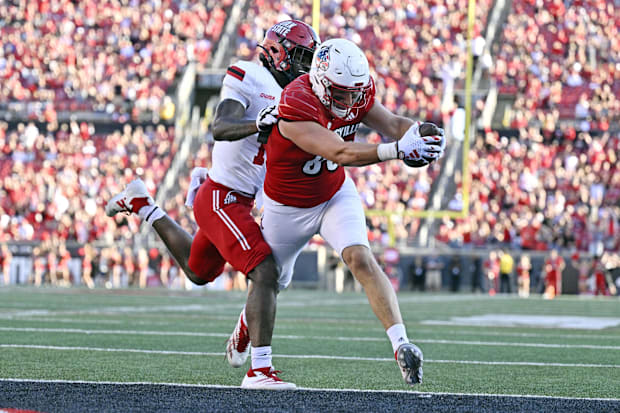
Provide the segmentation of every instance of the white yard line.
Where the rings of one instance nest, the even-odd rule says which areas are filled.
[[[568,397],[539,395],[517,394],[500,394],[466,393],[434,392],[420,392],[412,390],[375,389],[369,390],[340,388],[319,388],[299,387],[298,390],[318,392],[343,392],[366,393],[392,393],[417,395],[422,398],[430,398],[434,396],[458,396],[491,397],[496,398],[501,397],[567,400],[602,401],[620,401],[620,398],[600,398],[578,397]],[[4,378],[0,377],[0,382],[33,383],[85,384],[94,385],[107,385],[120,386],[151,385],[177,387],[204,388],[215,389],[239,389],[239,386],[204,384],[159,382],[126,382],[104,381],[70,380],[54,379],[55,380],[36,379],[14,378]]]
[[[81,334],[92,335],[96,334],[107,335],[135,335],[158,336],[177,336],[200,337],[221,337],[225,338],[229,337],[230,333],[191,332],[183,331],[159,331],[125,330],[81,329],[57,328],[2,327],[0,327],[0,331],[20,332],[43,333]],[[415,339],[415,343],[487,346],[512,347],[559,348],[566,349],[620,350],[620,346],[581,344],[560,344],[536,343],[481,341],[451,340],[435,339]],[[317,336],[293,335],[275,335],[274,338],[279,339],[302,340],[362,342],[383,342],[388,338],[370,337]]]
[[[440,332],[444,335],[467,335],[486,336],[509,337],[551,338],[564,339],[580,339],[582,338],[600,340],[611,340],[620,339],[620,335],[572,334],[553,334],[531,333],[507,332],[459,330],[452,329],[448,332],[443,332],[437,329],[419,328],[412,327],[408,329],[415,336],[422,334],[436,334]],[[87,319],[77,318],[55,318],[55,314],[48,314],[50,318],[41,318],[26,316],[19,316],[20,320],[32,322],[51,323],[82,324],[123,324],[128,326],[137,325],[151,325],[156,326],[177,325],[177,322],[139,320],[133,319],[113,320],[105,318],[91,318]],[[278,330],[294,329],[298,331],[299,327],[298,321],[302,319],[293,319],[283,318],[278,321]],[[207,316],[199,316],[204,319],[213,320],[232,320],[231,331],[239,315],[222,316],[224,315],[205,315]],[[320,327],[323,330],[342,330],[342,326],[335,326],[325,325]],[[369,329],[363,327],[348,327],[349,330],[354,330],[365,331]],[[345,324],[349,321],[345,319],[339,319]],[[0,315],[0,320],[8,318]]]
[[[213,352],[198,352],[176,351],[133,349],[68,346],[54,346],[34,345],[12,344],[0,344],[0,348],[48,350],[63,351],[115,352],[122,353],[130,353],[191,356],[211,356],[222,357],[225,353]],[[550,367],[605,368],[620,368],[620,365],[606,364],[554,363],[532,362],[505,362],[485,361],[463,360],[441,360],[425,359],[424,363],[459,364],[482,365],[536,366]],[[393,358],[358,357],[342,356],[312,355],[279,355],[274,356],[278,358],[306,359],[344,360],[349,361],[395,362]]]
[[[26,327],[22,328],[4,327],[0,327],[0,331],[47,333],[61,333],[82,334],[91,335],[95,334],[110,335],[140,335],[163,336],[180,336],[203,337],[223,337],[228,338],[231,333],[207,333],[201,332],[163,331],[152,331],[130,330],[94,330],[78,329],[56,328],[30,328]]]
[[[116,313],[123,314],[127,313],[186,312],[224,310],[230,309],[239,310],[244,306],[242,300],[237,303],[209,303],[209,296],[204,296],[205,304],[187,304],[140,306],[121,306],[82,309],[74,310],[58,310],[18,309],[4,308],[2,318],[35,315],[47,315],[56,314],[60,315],[79,314],[112,314]],[[369,304],[366,296],[354,297],[344,297],[321,299],[311,295],[303,296],[284,296],[278,302],[278,306],[292,308],[303,307],[345,306],[352,305]],[[421,296],[403,297],[398,301],[405,303],[452,302],[479,300],[475,295],[444,296],[440,295],[430,296]],[[187,297],[193,300],[198,297]]]
[[[144,306],[120,306],[93,308],[72,310],[38,310],[34,309],[30,310],[4,311],[1,318],[9,318],[29,316],[52,315],[84,315],[93,314],[97,315],[106,314],[123,314],[146,313],[150,313],[154,314],[170,312],[185,312],[210,311],[223,309],[241,311],[242,305],[236,304],[189,304],[187,305],[166,305]]]

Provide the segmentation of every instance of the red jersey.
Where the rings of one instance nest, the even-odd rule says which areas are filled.
[[[327,201],[339,190],[345,179],[344,167],[317,155],[306,152],[281,135],[278,127],[274,127],[266,144],[267,160],[267,170],[264,185],[264,191],[270,198],[285,205],[304,208],[312,207]],[[280,118],[289,121],[313,121],[334,132],[347,141],[352,141],[362,120],[373,105],[375,93],[374,82],[371,77],[371,87],[368,92],[367,104],[362,108],[351,113],[347,120],[334,117],[313,92],[308,74],[304,74],[292,82],[283,90],[278,109]]]

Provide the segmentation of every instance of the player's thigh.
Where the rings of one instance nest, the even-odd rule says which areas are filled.
[[[227,261],[237,270],[242,272],[246,275],[269,255],[271,254],[271,249],[264,239],[259,226],[251,214],[252,202],[241,201],[244,197],[233,192],[223,190],[219,187],[212,186],[207,182],[201,186],[196,198],[194,208],[194,213],[199,226],[219,252],[223,258]]]
[[[298,208],[281,205],[264,195],[264,210],[261,225],[264,238],[271,248],[277,264],[280,270],[279,288],[284,289],[289,285],[292,278],[295,262],[301,251],[313,235],[317,233],[320,220],[320,208]]]
[[[347,178],[340,189],[328,203],[320,227],[320,234],[341,256],[344,249],[350,246],[357,245],[369,246],[365,216],[359,196],[353,182]]]
[[[189,267],[199,279],[205,282],[211,282],[221,274],[224,268],[226,261],[219,252],[215,245],[210,241],[208,237],[202,229],[199,228],[193,239],[188,262]]]

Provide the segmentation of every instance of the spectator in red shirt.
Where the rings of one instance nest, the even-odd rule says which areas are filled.
[[[549,299],[553,299],[557,295],[561,294],[562,274],[565,267],[565,261],[558,253],[557,249],[553,249],[544,264],[545,284],[545,289],[544,298]]]
[[[82,258],[82,280],[87,286],[90,289],[94,288],[93,273],[93,267],[96,254],[95,250],[90,243],[87,243],[80,249],[79,254]]]
[[[2,274],[3,285],[9,285],[11,281],[10,276],[10,270],[12,258],[12,254],[7,245],[3,243],[0,246],[0,270]]]
[[[69,263],[71,259],[71,256],[64,242],[60,242],[58,249],[58,255],[59,259],[58,262],[57,271],[61,276],[60,285],[69,287],[72,284],[70,268],[69,267]]]
[[[495,295],[499,288],[500,260],[497,251],[494,250],[490,251],[488,259],[485,261],[484,266],[486,272],[489,285],[488,291],[491,296]]]
[[[529,256],[527,254],[523,254],[520,258],[519,262],[516,269],[518,278],[518,293],[519,297],[526,298],[529,296],[530,290],[530,278],[531,264]]]

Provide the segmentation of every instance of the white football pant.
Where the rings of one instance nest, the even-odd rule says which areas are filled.
[[[327,243],[341,255],[345,248],[355,245],[363,245],[369,248],[365,217],[360,198],[352,180],[347,177],[338,192],[328,201],[311,208],[301,208],[284,205],[273,200],[264,193],[264,209],[261,227],[263,235],[272,250],[275,259],[280,271],[279,284],[279,290],[284,289],[291,283],[295,261],[306,244],[316,234],[320,234]]]

